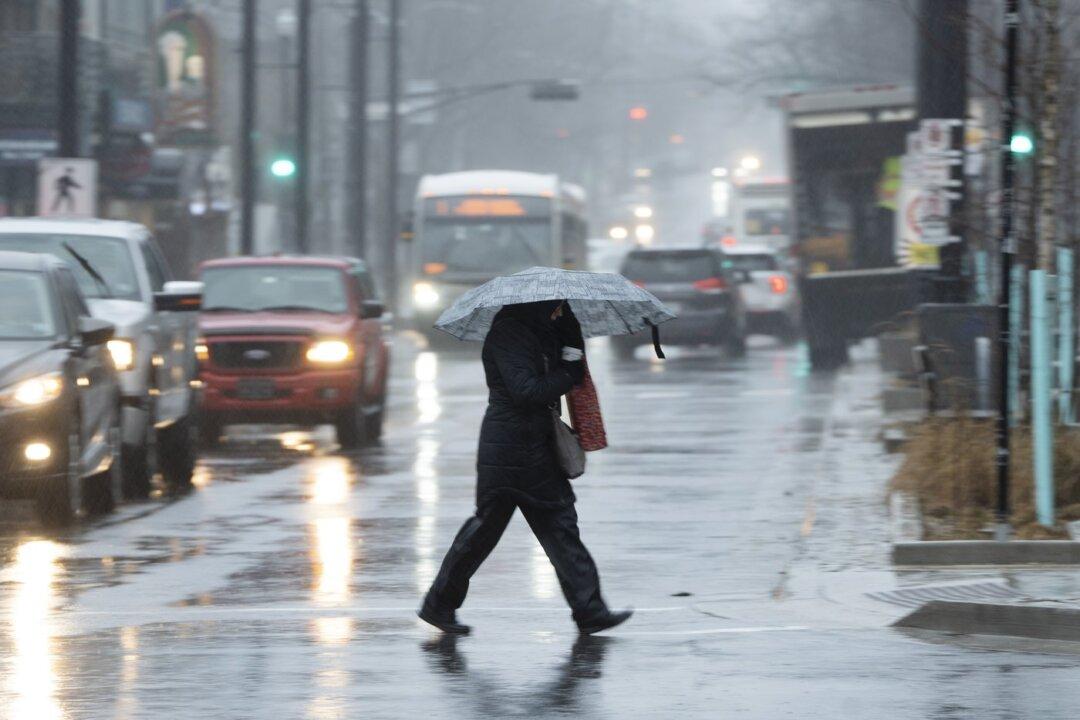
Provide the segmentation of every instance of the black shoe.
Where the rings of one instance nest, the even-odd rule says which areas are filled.
[[[471,633],[471,627],[457,621],[455,611],[439,608],[426,601],[417,613],[419,618],[446,633],[463,635]]]
[[[580,634],[591,635],[612,628],[628,620],[633,614],[632,610],[614,611],[608,611],[578,624]]]

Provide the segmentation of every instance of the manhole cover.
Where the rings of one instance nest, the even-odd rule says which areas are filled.
[[[1004,580],[986,581],[916,586],[887,591],[866,593],[868,598],[907,608],[917,608],[927,602],[936,600],[978,602],[982,601],[1007,602],[1014,602],[1026,599],[1025,595],[1008,586]]]

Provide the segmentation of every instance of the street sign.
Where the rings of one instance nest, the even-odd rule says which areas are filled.
[[[89,218],[97,215],[97,188],[98,170],[97,161],[77,158],[44,158],[38,162],[38,202],[37,215],[45,217],[76,217]]]
[[[952,127],[962,125],[962,121],[954,119],[925,119],[920,122],[921,152],[928,154],[948,153],[952,149]]]

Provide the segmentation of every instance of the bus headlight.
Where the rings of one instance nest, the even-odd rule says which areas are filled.
[[[344,362],[350,359],[353,353],[351,346],[347,342],[340,340],[324,340],[316,342],[310,346],[306,353],[307,360],[314,363],[325,364],[335,364]]]
[[[431,283],[423,282],[419,282],[414,285],[413,292],[413,300],[417,307],[426,309],[431,308],[437,305],[440,299],[440,295]]]
[[[118,371],[126,371],[133,368],[135,359],[135,349],[132,341],[120,339],[112,339],[107,342],[107,348],[113,360],[115,366]]]
[[[27,407],[31,407],[41,405],[56,399],[63,393],[63,379],[59,373],[51,373],[25,380],[14,385],[0,395],[4,402],[3,404]]]

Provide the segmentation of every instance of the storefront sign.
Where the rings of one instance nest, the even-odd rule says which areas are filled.
[[[155,90],[156,108],[156,134],[159,144],[202,145],[213,143],[214,59],[214,35],[207,21],[193,12],[182,10],[167,15],[157,28],[155,46],[158,67]]]

